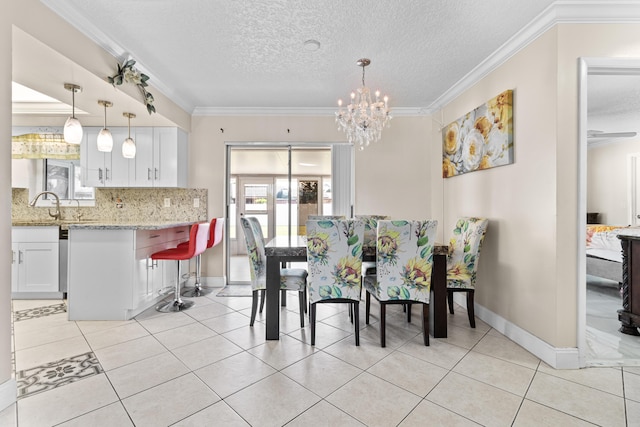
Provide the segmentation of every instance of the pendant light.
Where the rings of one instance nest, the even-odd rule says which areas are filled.
[[[72,116],[68,118],[64,126],[64,140],[68,143],[77,145],[81,143],[83,134],[83,130],[79,120],[75,118],[75,92],[83,90],[79,85],[69,83],[65,83],[64,88],[72,92]]]
[[[104,108],[104,125],[103,129],[99,133],[97,139],[97,147],[98,151],[105,152],[111,152],[113,147],[113,138],[111,133],[107,127],[106,122],[106,111],[107,107],[111,107],[113,104],[109,101],[102,100],[98,100],[98,104],[102,105]]]
[[[129,113],[125,112],[122,115],[128,118],[128,138],[123,142],[122,147],[122,154],[124,158],[132,159],[135,158],[136,152],[136,146],[134,141],[131,137],[130,130],[130,122],[131,118],[135,118],[137,116],[133,113]]]

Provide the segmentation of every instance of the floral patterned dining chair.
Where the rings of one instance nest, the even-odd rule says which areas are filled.
[[[423,305],[423,314],[422,318],[424,345],[429,346],[429,308],[431,284],[431,277],[433,266],[433,251],[437,224],[435,220],[414,221],[404,220],[380,220],[377,224],[377,258],[376,275],[364,277],[364,287],[366,291],[366,323],[369,324],[370,310],[370,295],[374,296],[380,304],[380,338],[382,347],[386,347],[386,304],[402,304],[407,305],[418,303]]]
[[[449,251],[447,259],[447,290],[448,304],[450,313],[454,314],[453,301],[453,292],[467,292],[467,310],[470,326],[475,329],[474,298],[475,286],[480,252],[488,225],[488,220],[483,218],[465,217],[457,220],[449,245]]]
[[[316,308],[318,303],[349,303],[354,314],[353,318],[356,346],[359,346],[359,306],[361,287],[362,244],[364,232],[364,224],[357,220],[324,220],[306,222],[307,248],[307,258],[309,274],[308,281],[310,309],[311,345],[315,345],[316,319]]]
[[[258,304],[258,297],[259,293],[262,300],[260,312],[262,312],[266,288],[266,255],[260,225],[256,218],[252,217],[242,217],[241,222],[245,237],[247,252],[249,258],[252,292],[252,305],[250,326],[254,325]],[[304,310],[306,303],[305,293],[306,291],[306,282],[308,274],[306,270],[297,268],[282,268],[280,271],[280,290],[290,290],[299,292],[300,314],[300,326],[304,327]]]

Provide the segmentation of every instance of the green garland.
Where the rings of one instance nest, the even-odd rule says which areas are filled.
[[[138,71],[134,66],[136,61],[131,59],[122,64],[123,65],[118,64],[118,72],[113,76],[108,76],[108,81],[114,86],[123,84],[123,82],[132,83],[138,86],[138,87],[142,93],[147,110],[149,114],[156,112],[155,106],[153,105],[154,99],[153,95],[147,91],[149,76]]]

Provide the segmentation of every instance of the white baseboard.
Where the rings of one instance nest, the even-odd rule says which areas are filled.
[[[581,367],[580,362],[578,348],[560,348],[554,347],[532,334],[482,306],[476,303],[474,309],[476,317],[488,324],[499,332],[542,360],[555,369],[577,369]],[[463,293],[454,293],[454,300],[455,302],[466,309],[466,295]]]
[[[17,387],[15,379],[11,378],[0,385],[0,412],[11,405],[16,402],[17,391]]]
[[[227,281],[225,276],[219,276],[215,277],[200,277],[202,287],[203,286],[210,287],[219,287],[221,288],[225,286]],[[194,286],[195,281],[195,277],[192,276],[186,281],[185,286]]]

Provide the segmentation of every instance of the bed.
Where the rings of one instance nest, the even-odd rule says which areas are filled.
[[[594,224],[592,225],[587,225],[586,242],[586,252],[587,256],[586,263],[586,274],[612,280],[618,283],[622,283],[622,248],[620,239],[616,236],[623,231],[627,234],[631,228],[627,226],[622,226]],[[640,232],[639,228],[633,230]]]

